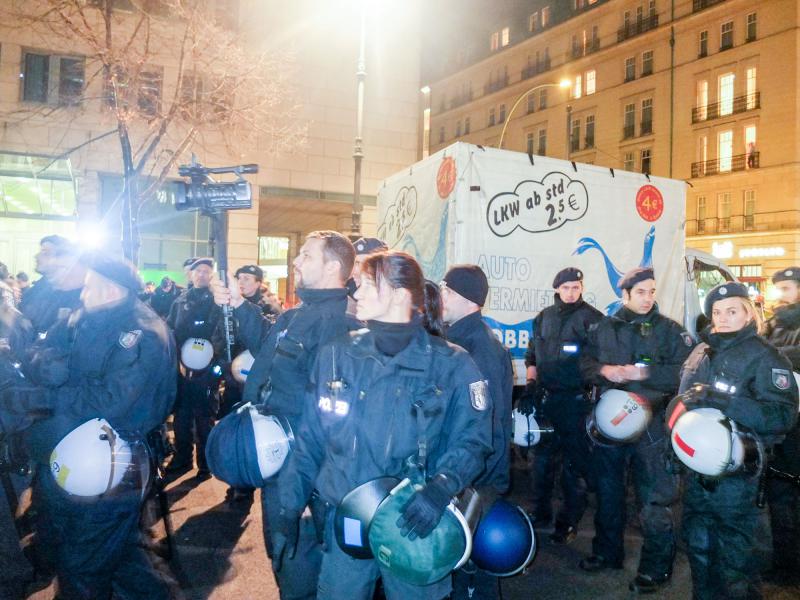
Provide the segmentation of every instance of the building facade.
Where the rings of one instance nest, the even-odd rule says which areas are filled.
[[[738,276],[763,292],[772,271],[800,262],[800,148],[798,144],[798,35],[799,3],[795,0],[773,0],[755,3],[742,0],[573,0],[569,2],[538,1],[504,3],[505,10],[483,10],[484,27],[469,44],[453,49],[439,65],[422,71],[431,92],[423,99],[423,109],[430,109],[429,146],[419,152],[432,152],[458,139],[498,147],[502,141],[503,148],[687,180],[687,244],[723,258]]]

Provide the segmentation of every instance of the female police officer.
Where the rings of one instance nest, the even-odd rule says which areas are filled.
[[[752,431],[767,449],[782,439],[793,423],[797,409],[797,389],[788,361],[772,346],[758,335],[760,321],[743,283],[728,282],[719,285],[709,292],[705,304],[705,312],[711,319],[711,326],[700,335],[704,343],[697,346],[684,364],[680,386],[682,408],[674,400],[667,415],[668,422],[678,422],[675,410],[709,407],[717,408],[733,422]],[[683,524],[693,581],[694,600],[761,598],[759,572],[754,560],[754,539],[759,513],[757,502],[759,477],[741,472],[712,480],[694,473],[686,478],[683,499],[684,503]]]
[[[399,523],[410,536],[425,537],[435,528],[451,498],[471,482],[481,472],[491,448],[492,407],[483,378],[466,352],[426,332],[421,319],[426,304],[423,273],[414,258],[400,251],[373,254],[362,265],[362,284],[356,294],[358,317],[369,326],[327,346],[318,355],[305,408],[306,418],[296,438],[297,444],[280,475],[282,522],[277,525],[291,542],[296,523],[314,488],[333,507],[350,491],[368,481],[382,476],[405,477],[409,457],[418,461],[419,436],[427,439],[427,483],[408,500]],[[450,577],[423,587],[405,583],[371,559],[354,559],[342,552],[333,539],[329,517],[318,591],[318,599],[371,599],[377,577],[381,575],[387,598],[441,600],[450,592]],[[426,423],[421,431],[419,421]]]

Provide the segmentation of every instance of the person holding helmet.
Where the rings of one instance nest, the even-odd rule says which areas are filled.
[[[584,431],[584,421],[588,411],[587,389],[580,372],[579,359],[584,348],[589,327],[603,318],[601,313],[582,299],[584,273],[580,269],[569,267],[558,272],[553,280],[554,303],[540,312],[533,322],[533,333],[525,358],[527,369],[527,383],[524,394],[519,399],[517,407],[524,414],[535,413],[546,418],[553,424],[555,436],[551,443],[536,448],[534,462],[534,526],[549,526],[552,522],[552,507],[551,500],[557,461],[561,455],[561,485],[564,502],[556,518],[555,529],[549,538],[556,543],[568,543],[576,537],[578,524],[585,510],[589,452]]]
[[[329,508],[327,516],[351,490],[375,478],[410,476],[419,486],[400,510],[400,521],[390,523],[399,536],[426,538],[435,529],[452,498],[483,473],[492,445],[492,407],[487,387],[474,362],[464,350],[428,333],[423,325],[423,310],[430,305],[421,268],[410,255],[398,251],[370,255],[363,263],[361,285],[356,293],[358,318],[367,322],[368,328],[357,331],[324,347],[317,358],[305,404],[305,418],[296,437],[296,446],[280,475],[281,514],[275,526],[284,539],[285,553],[292,554],[299,517],[314,490]],[[318,600],[371,600],[376,580],[381,576],[387,599],[441,599],[447,597],[451,587],[450,577],[419,586],[401,579],[375,559],[353,560],[335,542],[333,518],[326,518],[325,545],[317,595]]]
[[[24,432],[29,455],[37,466],[33,492],[39,500],[37,530],[52,550],[58,582],[59,599],[110,598],[112,592],[126,598],[160,599],[169,597],[165,583],[155,574],[141,545],[139,523],[150,468],[146,443],[147,434],[162,425],[175,399],[175,349],[172,337],[163,320],[137,298],[142,283],[134,266],[123,260],[100,255],[82,257],[87,270],[81,296],[82,308],[55,323],[35,347],[32,358],[23,365],[25,377],[5,392],[1,411],[22,413],[34,421]],[[98,477],[98,468],[104,468],[109,476]]]
[[[510,484],[510,454],[509,441],[512,437],[511,408],[513,377],[510,355],[482,319],[481,311],[489,291],[489,285],[485,274],[478,265],[463,264],[450,267],[440,285],[443,319],[447,326],[446,335],[449,341],[467,350],[487,382],[493,404],[492,417],[492,453],[487,459],[485,469],[473,483],[483,497],[483,504],[488,507],[492,502],[492,498],[507,492]],[[499,579],[478,569],[472,572],[462,569],[454,573],[454,584],[453,598],[470,598],[470,589],[482,599],[499,598]]]
[[[705,311],[712,324],[701,333],[701,342],[686,360],[681,373],[680,395],[670,406],[668,421],[678,428],[682,417],[674,412],[706,408],[715,408],[738,426],[753,432],[766,451],[782,440],[795,422],[798,403],[797,388],[789,361],[759,335],[760,318],[749,297],[747,287],[739,282],[727,282],[714,287],[705,298]],[[714,479],[689,471],[684,479],[683,504],[683,531],[692,574],[693,597],[699,600],[723,598],[730,599],[762,598],[759,570],[754,547],[760,511],[758,506],[759,478],[757,474],[741,471]]]
[[[765,575],[766,579],[781,583],[800,582],[800,486],[784,477],[772,476],[767,479],[767,495],[773,542],[772,567]],[[774,273],[772,280],[781,295],[773,315],[765,324],[763,335],[773,345],[792,363],[792,368],[796,373],[800,372],[800,267],[790,267]],[[783,442],[775,446],[771,466],[780,473],[800,478],[800,423],[796,423]]]
[[[246,380],[243,392],[243,402],[258,405],[259,410],[288,422],[292,431],[297,432],[303,420],[303,399],[311,370],[320,347],[360,325],[356,320],[346,316],[347,292],[344,285],[353,268],[354,254],[353,245],[345,236],[333,231],[316,231],[309,234],[293,263],[295,283],[302,304],[281,314],[273,326],[256,305],[245,301],[231,276],[228,288],[217,279],[213,284],[215,302],[220,305],[228,304],[233,307],[233,315],[239,326],[239,340],[255,358]],[[302,518],[297,552],[292,556],[285,556],[276,549],[276,530],[280,508],[279,495],[283,482],[272,476],[264,482],[261,495],[265,545],[283,599],[315,599],[321,552],[314,523],[312,518]],[[318,512],[312,504],[312,514]]]
[[[580,568],[590,572],[606,568],[622,569],[624,556],[625,503],[626,473],[630,467],[636,493],[643,541],[637,574],[628,589],[642,593],[654,592],[670,579],[675,555],[675,541],[671,508],[678,496],[677,477],[665,470],[666,434],[663,416],[666,400],[673,396],[679,384],[680,368],[694,345],[692,338],[679,324],[659,313],[656,297],[656,279],[652,268],[637,268],[626,273],[621,280],[623,306],[615,313],[590,327],[588,343],[580,359],[581,371],[586,381],[595,385],[600,392],[616,389],[631,393],[653,416],[638,438],[615,445],[596,445],[592,450],[591,464],[595,480],[598,506],[595,515],[595,534],[592,554],[581,561]]]

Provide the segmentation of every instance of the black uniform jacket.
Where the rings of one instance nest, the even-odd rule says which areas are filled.
[[[662,409],[668,399],[676,393],[680,380],[680,370],[694,345],[692,338],[678,323],[660,314],[656,304],[646,315],[639,315],[623,306],[612,316],[604,318],[590,328],[587,348],[580,358],[581,373],[588,382],[599,387],[603,391],[610,388],[622,389],[647,398],[654,410]],[[612,383],[599,374],[603,365],[622,365],[646,363],[649,367],[649,377],[642,381],[632,381],[625,383]]]
[[[80,297],[81,289],[67,290],[59,290],[54,288],[46,278],[41,278],[35,282],[23,296],[20,305],[20,310],[31,323],[36,334],[45,334],[57,320],[65,317],[81,306]]]
[[[512,436],[512,407],[513,373],[510,355],[507,350],[496,338],[489,327],[483,322],[480,312],[475,312],[453,323],[447,330],[448,340],[464,348],[476,364],[487,383],[493,406],[492,433],[493,453],[487,458],[485,470],[474,483],[478,486],[491,485],[499,493],[507,492],[510,482],[510,443]]]
[[[721,411],[733,421],[750,429],[760,436],[768,447],[779,441],[795,422],[798,409],[798,389],[791,371],[791,364],[772,345],[757,335],[755,324],[751,323],[738,332],[728,333],[710,333],[708,329],[701,334],[702,343],[694,350],[682,369],[680,392],[684,391],[696,383],[708,384],[714,389],[720,389],[715,383],[725,384],[721,388],[733,386],[736,391],[729,395],[728,406]]]
[[[407,458],[416,460],[419,438],[427,439],[427,472],[430,478],[444,473],[450,486],[448,493],[454,495],[473,481],[485,469],[485,457],[491,453],[491,403],[482,375],[464,350],[428,333],[420,326],[408,346],[392,358],[377,351],[373,334],[364,328],[321,349],[312,373],[303,422],[294,449],[280,474],[281,505],[298,513],[304,508],[315,486],[323,499],[335,505],[351,490],[363,483],[380,476],[404,477],[408,471]],[[422,409],[421,422],[416,411]]]

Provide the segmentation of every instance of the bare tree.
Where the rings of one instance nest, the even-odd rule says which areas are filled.
[[[243,149],[258,147],[274,153],[289,149],[305,141],[306,124],[299,119],[299,108],[290,79],[291,56],[253,51],[238,33],[238,15],[225,10],[230,3],[219,0],[7,0],[0,12],[0,27],[8,33],[24,28],[43,48],[69,56],[57,65],[63,72],[56,90],[30,90],[34,102],[23,102],[3,117],[13,124],[30,119],[62,119],[66,109],[101,115],[107,130],[75,146],[64,148],[59,158],[113,135],[118,139],[124,186],[122,197],[122,243],[125,256],[137,263],[139,250],[138,215],[143,203],[152,198],[178,163],[196,146],[225,148],[229,156],[241,156]],[[23,101],[29,90],[24,87]]]

